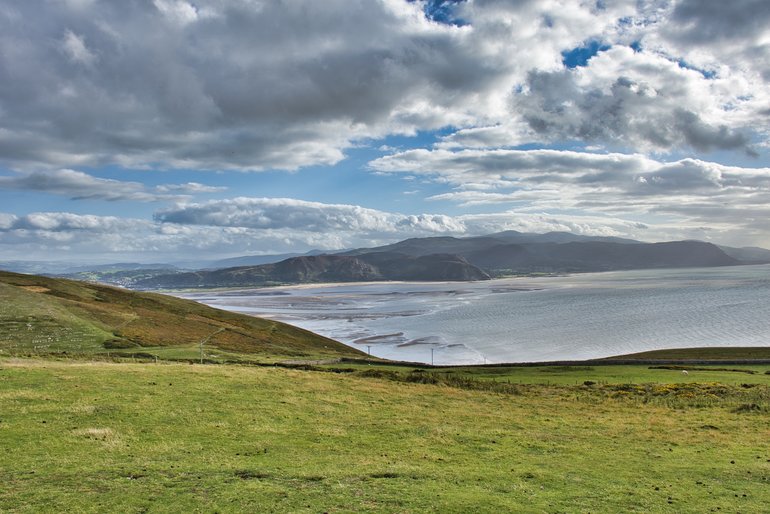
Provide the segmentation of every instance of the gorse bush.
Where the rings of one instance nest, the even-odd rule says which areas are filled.
[[[380,378],[400,382],[435,385],[480,391],[487,391],[499,393],[514,394],[519,394],[523,391],[521,385],[502,382],[475,379],[464,376],[442,373],[427,372],[419,369],[406,373],[389,370],[374,369],[358,372],[357,376],[369,378]]]

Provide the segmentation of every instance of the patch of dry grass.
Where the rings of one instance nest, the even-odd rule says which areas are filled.
[[[77,429],[73,430],[73,435],[102,443],[105,448],[117,448],[123,445],[123,442],[121,438],[113,429],[105,427],[88,427],[90,428]]]

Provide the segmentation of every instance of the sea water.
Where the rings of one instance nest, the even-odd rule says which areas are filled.
[[[179,295],[219,308],[271,318],[305,328],[380,357],[439,364],[516,362],[597,358],[658,349],[715,346],[770,346],[770,265],[689,269],[626,271],[537,278],[525,277],[466,283],[379,283],[300,286]]]

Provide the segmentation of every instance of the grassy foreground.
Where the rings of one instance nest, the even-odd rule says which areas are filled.
[[[767,375],[711,370],[709,377],[725,383],[740,375],[742,384],[682,383],[680,372],[630,366],[630,373],[646,374],[647,384],[621,384],[603,380],[587,385],[573,381],[591,376],[590,370],[565,369],[568,380],[513,385],[505,392],[446,386],[438,373],[397,371],[404,377],[390,376],[381,369],[336,373],[258,367],[107,363],[6,359],[0,359],[0,511],[168,512],[765,512],[770,501],[770,393]]]

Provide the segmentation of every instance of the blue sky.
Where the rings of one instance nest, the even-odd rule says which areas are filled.
[[[167,0],[113,2],[96,0],[29,1],[0,5],[0,260],[168,261],[368,246],[419,236],[467,236],[506,230],[541,232],[556,230],[648,240],[699,239],[730,245],[770,247],[770,8],[765,0],[741,0],[728,4],[711,0],[583,2],[565,0],[371,1],[292,2]]]

